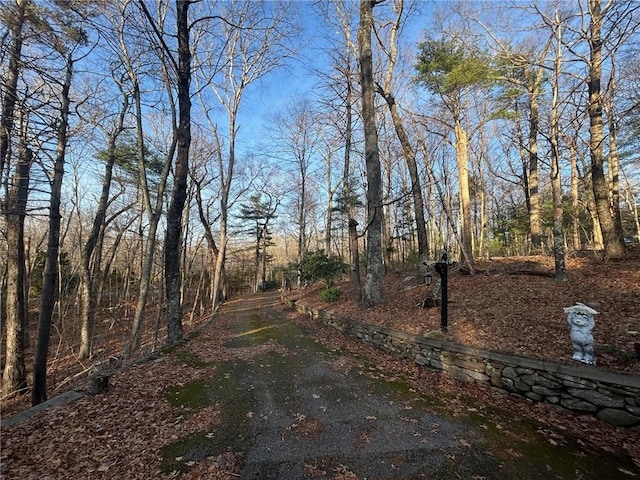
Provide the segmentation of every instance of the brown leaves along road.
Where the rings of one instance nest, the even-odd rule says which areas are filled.
[[[11,479],[144,479],[148,478],[265,479],[419,479],[631,478],[639,472],[636,462],[639,435],[553,409],[502,396],[440,376],[355,343],[279,308],[277,293],[267,293],[239,299],[223,306],[215,319],[180,345],[164,351],[157,358],[110,376],[107,392],[82,398],[47,411],[15,425],[2,428],[2,478]]]

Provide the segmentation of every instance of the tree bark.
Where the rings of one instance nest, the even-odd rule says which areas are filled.
[[[568,281],[565,264],[564,239],[563,211],[562,198],[562,188],[560,174],[560,160],[559,143],[560,139],[559,110],[559,80],[562,57],[562,25],[556,12],[556,42],[557,46],[554,64],[552,91],[551,122],[551,134],[550,138],[551,154],[551,175],[553,206],[553,247],[555,267],[555,281]]]
[[[348,224],[350,264],[350,276],[352,291],[352,297],[354,301],[359,303],[362,299],[362,291],[359,258],[359,251],[357,227],[358,223],[355,218],[350,175],[350,157],[352,145],[353,123],[353,90],[350,63],[348,61],[345,73],[346,85],[347,88],[345,102],[346,114],[344,157],[343,184],[343,196],[344,206]]]
[[[219,248],[216,257],[216,261],[214,273],[213,296],[212,308],[214,313],[217,308],[222,296],[225,270],[227,244],[228,240],[228,227],[229,197],[233,176],[235,160],[236,116],[238,104],[229,110],[229,155],[227,172],[225,173],[222,159],[221,144],[216,131],[216,137],[218,148],[218,161],[221,181],[220,214],[220,221]]]
[[[384,270],[382,236],[382,189],[381,170],[378,146],[378,138],[375,114],[375,90],[373,80],[373,66],[371,36],[373,27],[373,6],[378,2],[375,0],[360,0],[360,20],[358,35],[360,73],[362,97],[362,112],[365,142],[365,156],[367,183],[367,249],[366,253],[367,265],[363,302],[367,305],[373,305],[384,301],[383,282]]]
[[[461,246],[463,261],[473,274],[474,269],[473,248],[473,236],[469,180],[468,153],[468,143],[467,134],[460,119],[460,115],[455,105],[453,109],[457,167],[458,171],[460,204],[462,220],[461,233]]]
[[[20,73],[20,65],[23,40],[22,31],[25,20],[25,11],[28,0],[17,0],[16,3],[17,8],[10,28],[12,40],[10,48],[8,67],[5,78],[3,82],[4,86],[2,112],[0,123],[0,179],[3,176],[7,159],[10,149],[11,134],[14,123],[14,115],[15,105],[17,98],[17,86]]]
[[[568,141],[571,168],[570,189],[572,228],[572,245],[574,251],[579,251],[581,248],[580,231],[580,218],[579,211],[580,207],[578,167],[577,162],[577,152],[573,140]]]
[[[25,333],[28,308],[25,292],[26,269],[25,264],[24,226],[29,188],[30,171],[33,160],[33,153],[26,146],[22,146],[13,178],[13,182],[3,206],[6,222],[7,262],[6,326],[6,357],[3,378],[3,391],[7,399],[27,389],[27,376],[25,364]]]
[[[349,245],[351,254],[350,277],[352,288],[352,300],[359,303],[362,299],[362,293],[360,273],[358,237],[357,228],[358,222],[354,219],[350,218],[348,221]]]
[[[533,83],[528,87],[529,105],[530,109],[529,114],[528,151],[528,158],[529,162],[528,169],[529,207],[529,218],[531,242],[534,250],[539,250],[542,244],[541,239],[540,210],[539,183],[538,172],[538,146],[537,137],[539,129],[539,105],[538,100],[543,69],[540,68]]]
[[[52,182],[51,186],[48,239],[41,294],[36,346],[34,354],[34,377],[32,391],[32,404],[36,405],[45,401],[47,397],[46,376],[49,344],[53,310],[55,302],[55,290],[58,267],[61,215],[60,210],[62,182],[64,174],[65,155],[68,136],[68,125],[70,105],[69,93],[73,70],[73,61],[70,54],[67,58],[67,64],[65,80],[62,86],[61,99],[61,112],[57,135],[57,149]]]
[[[421,262],[427,262],[429,255],[428,239],[424,212],[424,203],[420,178],[418,172],[415,150],[410,143],[402,122],[394,96],[389,92],[381,92],[388,106],[397,136],[401,144],[409,172],[411,181],[411,189],[418,242],[418,252]]]
[[[334,189],[332,183],[331,154],[329,152],[326,157],[327,165],[327,190],[328,194],[327,199],[327,209],[325,225],[326,225],[324,242],[325,244],[326,255],[331,256],[332,240],[332,235],[333,205]]]
[[[613,214],[616,236],[620,238],[624,238],[624,233],[620,203],[620,163],[617,146],[617,135],[618,127],[615,111],[615,97],[617,84],[616,79],[616,64],[614,58],[612,58],[612,67],[610,75],[609,90],[609,105],[607,114],[609,133],[609,180],[611,192],[611,206]]]
[[[178,50],[177,88],[178,92],[179,118],[177,133],[177,152],[174,173],[174,182],[171,199],[167,214],[167,227],[165,241],[165,253],[164,264],[167,305],[167,341],[170,345],[181,339],[183,335],[182,328],[182,318],[180,261],[181,255],[182,216],[186,198],[189,163],[189,153],[191,140],[190,117],[191,101],[190,96],[191,56],[189,40],[188,9],[190,0],[176,0]]]
[[[590,122],[590,136],[589,143],[591,158],[591,172],[596,211],[602,233],[606,258],[612,259],[623,258],[625,254],[625,250],[622,237],[617,233],[609,199],[609,189],[605,173],[603,110],[603,101],[601,93],[602,58],[602,43],[601,35],[603,16],[601,9],[601,0],[589,0],[589,8],[590,18],[588,42],[590,49],[588,88],[588,111]]]

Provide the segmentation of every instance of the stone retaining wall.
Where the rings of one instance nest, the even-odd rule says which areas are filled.
[[[613,372],[589,366],[569,365],[492,351],[400,332],[383,327],[365,324],[339,317],[329,312],[308,307],[283,295],[282,300],[285,305],[338,330],[347,336],[395,355],[415,361],[419,365],[440,371],[464,381],[485,384],[506,393],[515,394],[537,401],[551,403],[576,412],[591,414],[615,426],[640,428],[640,376]]]

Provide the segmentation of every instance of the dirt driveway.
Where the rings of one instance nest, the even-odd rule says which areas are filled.
[[[509,412],[493,411],[487,416],[473,398],[460,399],[464,407],[451,416],[442,408],[443,392],[417,393],[401,377],[390,375],[359,350],[333,344],[320,336],[316,327],[281,310],[277,293],[264,293],[226,303],[213,320],[182,345],[166,350],[155,360],[112,376],[107,393],[78,400],[37,416],[3,433],[3,478],[13,478],[125,478],[168,478],[321,479],[571,479],[629,478],[635,467],[629,460],[601,451],[587,450],[579,441],[551,441],[538,425],[516,419]],[[56,451],[56,460],[27,461],[38,452]],[[77,440],[79,427],[84,439]]]

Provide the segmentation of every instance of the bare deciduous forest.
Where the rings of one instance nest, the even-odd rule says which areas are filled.
[[[250,1],[193,2],[186,0],[70,2],[51,0],[12,0],[0,3],[1,44],[0,207],[0,304],[3,417],[78,384],[94,371],[125,365],[177,340],[211,318],[220,302],[261,289],[306,286],[304,265],[321,256],[337,268],[315,275],[322,283],[301,292],[340,298],[330,306],[358,318],[423,334],[434,329],[427,311],[417,308],[423,287],[400,293],[404,278],[445,253],[457,264],[452,279],[453,340],[562,361],[569,348],[561,309],[576,301],[592,302],[601,313],[596,333],[602,367],[637,372],[640,335],[640,155],[640,67],[638,62],[640,6],[637,2],[472,1],[429,2],[408,0],[300,2]]]

